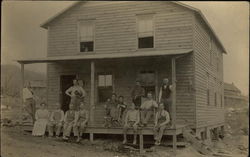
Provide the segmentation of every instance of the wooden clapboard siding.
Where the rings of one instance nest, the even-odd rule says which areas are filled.
[[[140,2],[132,1],[130,2],[106,2],[108,3],[100,2],[84,2],[72,8],[50,23],[48,34],[48,56],[76,55],[79,54],[78,36],[77,29],[77,23],[79,19],[94,19],[95,23],[95,36],[94,45],[96,53],[107,53],[130,52],[137,51],[137,21],[136,14],[154,13],[155,33],[155,50],[170,49],[187,49],[192,48],[192,15],[191,11],[173,3],[169,2],[162,2],[158,1],[154,2]]]
[[[194,21],[194,49],[195,71],[195,85],[196,95],[195,93],[196,101],[196,127],[198,128],[211,125],[219,124],[224,122],[224,106],[221,102],[221,98],[217,99],[217,106],[215,106],[215,98],[214,94],[216,91],[219,95],[223,95],[223,60],[222,51],[219,47],[215,42],[214,38],[199,18],[195,16]],[[210,98],[209,96],[210,105],[207,104],[207,72],[209,75],[209,80]],[[210,37],[212,40],[212,50],[209,49],[209,45]],[[210,51],[212,51],[212,64],[210,64],[210,55]],[[217,54],[218,56],[219,65],[219,69],[217,72]]]

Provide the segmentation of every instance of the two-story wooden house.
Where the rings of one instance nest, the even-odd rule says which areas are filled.
[[[131,91],[135,83],[135,80],[140,79],[146,91],[152,91],[157,98],[163,78],[169,78],[173,85],[172,102],[172,118],[173,128],[167,130],[166,134],[173,135],[173,140],[176,141],[176,135],[181,133],[183,126],[188,125],[199,134],[203,132],[208,134],[210,129],[223,127],[224,123],[223,78],[223,53],[227,52],[202,13],[197,9],[178,2],[151,1],[128,1],[112,1],[108,2],[88,1],[76,3],[41,25],[42,28],[47,29],[48,35],[48,49],[46,58],[38,58],[19,60],[23,70],[24,64],[39,63],[47,63],[47,100],[49,108],[53,110],[55,102],[62,102],[62,110],[68,110],[69,98],[64,94],[66,89],[72,84],[72,79],[76,77],[82,80],[84,87],[88,94],[86,100],[90,107],[90,122],[88,131],[90,132],[92,139],[94,133],[122,133],[121,129],[111,128],[107,129],[102,127],[103,122],[104,110],[103,103],[112,91],[125,97],[126,102],[131,103]],[[152,130],[148,129],[140,134],[153,134]]]

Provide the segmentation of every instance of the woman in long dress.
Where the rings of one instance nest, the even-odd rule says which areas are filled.
[[[40,105],[40,109],[37,110],[35,114],[35,120],[37,121],[35,121],[32,133],[33,136],[43,136],[45,133],[49,118],[50,115],[48,110],[46,109],[46,105],[45,103],[41,103]]]

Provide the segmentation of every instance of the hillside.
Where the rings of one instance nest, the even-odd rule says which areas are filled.
[[[17,96],[18,91],[20,91],[21,85],[21,68],[15,65],[1,65],[1,94],[6,94],[12,96]],[[46,74],[40,73],[33,71],[25,70],[24,74],[25,80],[46,80]]]

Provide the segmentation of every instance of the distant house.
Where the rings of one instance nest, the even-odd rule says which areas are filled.
[[[248,103],[248,99],[247,97],[242,95],[241,91],[233,84],[235,83],[224,83],[224,103],[226,108],[239,108],[246,107]]]
[[[37,98],[36,97],[37,103],[38,104],[42,102],[45,102],[46,100],[46,98],[47,94],[46,96],[47,91],[46,86],[46,81],[42,80],[31,80],[30,82],[29,80],[33,93],[34,91],[34,94]]]

